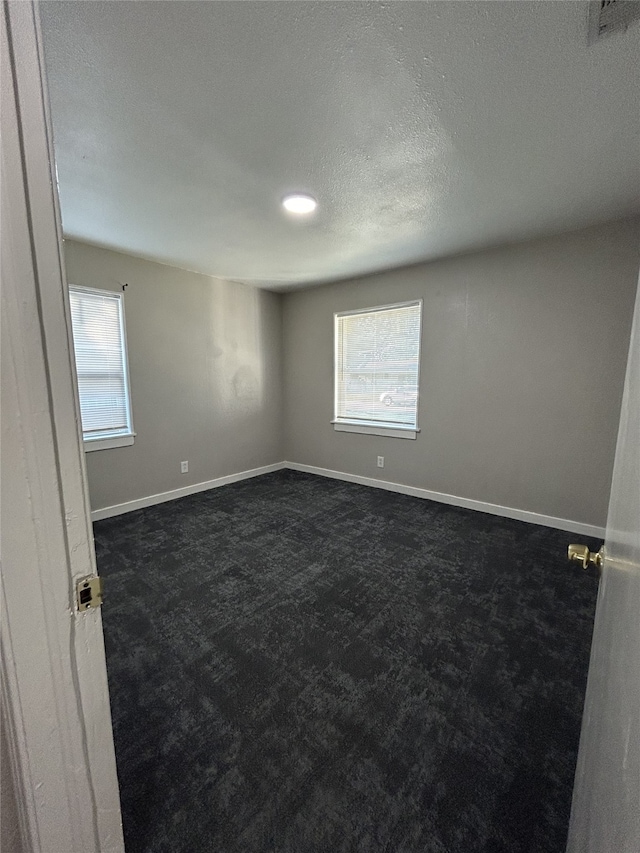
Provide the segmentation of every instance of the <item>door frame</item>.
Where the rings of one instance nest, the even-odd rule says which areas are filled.
[[[17,801],[23,846],[38,853],[120,853],[124,851],[100,609],[78,612],[75,602],[76,580],[96,572],[74,362],[51,131],[38,6],[33,0],[3,0],[1,13],[2,179],[2,496],[1,711],[9,742],[9,764]]]

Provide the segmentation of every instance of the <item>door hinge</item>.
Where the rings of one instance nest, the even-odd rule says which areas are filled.
[[[76,585],[77,601],[78,611],[82,612],[88,609],[98,607],[103,603],[103,590],[102,579],[98,576],[90,576],[79,580]]]

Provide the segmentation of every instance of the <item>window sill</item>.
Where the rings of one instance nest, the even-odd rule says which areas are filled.
[[[355,421],[332,421],[335,431],[338,431],[363,434],[415,440],[420,430],[416,428],[389,424],[390,425],[377,424],[373,425],[368,423],[361,422]]]
[[[87,440],[83,442],[85,452],[89,452],[120,447],[134,445],[135,434],[124,435],[105,438],[99,438]]]

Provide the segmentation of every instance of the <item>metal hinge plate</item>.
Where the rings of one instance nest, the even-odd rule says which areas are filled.
[[[78,610],[82,612],[88,609],[98,607],[103,603],[103,590],[102,579],[97,576],[91,576],[79,580],[76,585],[77,601]]]

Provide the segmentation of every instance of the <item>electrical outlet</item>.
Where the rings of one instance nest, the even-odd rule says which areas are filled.
[[[378,456],[377,459],[377,467],[382,468],[384,468],[384,457],[382,456]]]
[[[188,461],[182,461],[181,464],[181,473],[188,473]]]

